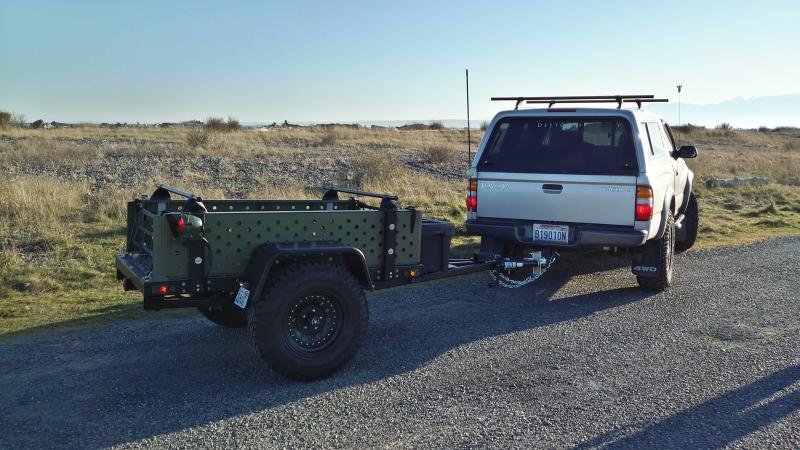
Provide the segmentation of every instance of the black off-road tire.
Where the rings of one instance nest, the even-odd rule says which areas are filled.
[[[221,301],[216,302],[210,306],[200,307],[197,308],[204,316],[212,322],[225,327],[234,328],[241,328],[247,326],[247,312],[234,305],[231,298],[227,298]]]
[[[637,276],[637,282],[641,289],[651,291],[663,291],[669,286],[672,280],[675,250],[675,231],[673,214],[669,210],[663,236],[657,242],[659,249],[659,269],[655,276],[651,277],[641,276]]]
[[[264,294],[251,305],[249,313],[248,331],[256,353],[276,372],[288,378],[307,381],[326,377],[337,371],[352,358],[364,340],[368,327],[368,307],[363,289],[353,275],[340,264],[325,262],[298,262],[270,276]]]
[[[697,238],[699,223],[699,208],[697,199],[694,193],[690,193],[686,209],[684,213],[684,219],[682,225],[685,229],[684,240],[680,241],[676,241],[675,248],[676,253],[681,253],[691,248],[694,244]]]

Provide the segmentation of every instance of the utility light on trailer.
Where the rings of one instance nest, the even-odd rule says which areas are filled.
[[[179,237],[185,232],[186,228],[186,220],[183,215],[175,214],[171,214],[166,216],[171,231],[174,237]]]

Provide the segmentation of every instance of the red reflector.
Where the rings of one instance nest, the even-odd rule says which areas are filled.
[[[169,287],[166,285],[162,285],[159,287],[159,291],[160,295],[164,296],[169,294]]]
[[[175,223],[175,228],[176,234],[181,234],[185,231],[186,223],[184,217],[179,217]]]
[[[652,217],[653,208],[652,205],[646,204],[637,204],[635,207],[635,220],[640,221],[649,221]]]
[[[476,211],[477,207],[477,197],[473,196],[468,196],[466,199],[466,207],[468,211]]]

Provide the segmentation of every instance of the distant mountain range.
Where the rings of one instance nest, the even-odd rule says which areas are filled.
[[[773,128],[779,126],[791,126],[800,127],[800,94],[750,98],[738,98],[712,104],[701,105],[682,103],[680,120],[682,124],[688,123],[712,127],[722,123],[728,123],[737,128],[757,128],[761,126],[765,126]],[[653,104],[646,108],[660,114],[667,121],[671,124],[678,124],[678,106],[676,102],[666,104]]]

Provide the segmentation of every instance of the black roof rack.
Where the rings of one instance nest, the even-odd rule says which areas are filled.
[[[515,111],[523,101],[529,104],[549,104],[550,107],[557,103],[617,103],[619,110],[622,106],[623,102],[629,102],[636,103],[640,109],[642,103],[664,102],[668,102],[668,99],[657,99],[652,95],[602,95],[598,96],[560,96],[538,97],[491,97],[491,101],[515,101]]]

